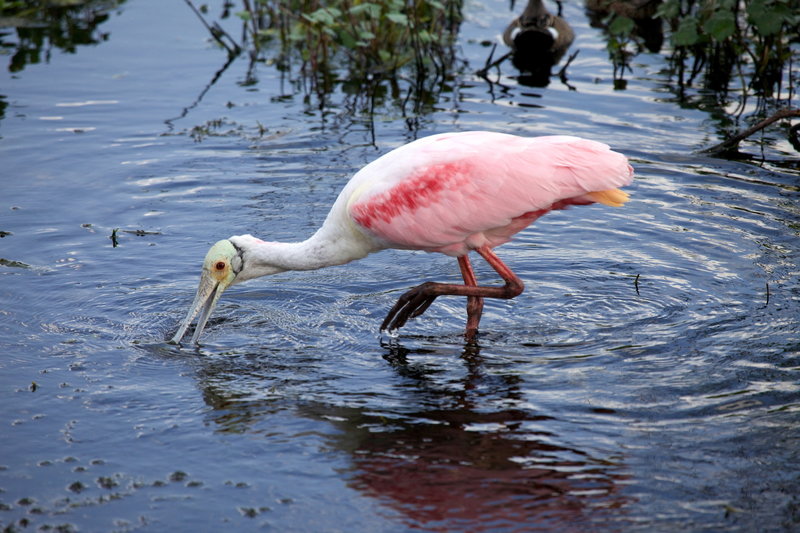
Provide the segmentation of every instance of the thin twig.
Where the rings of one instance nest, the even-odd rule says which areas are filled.
[[[511,56],[513,52],[509,52],[505,54],[498,59],[492,62],[492,60],[497,44],[494,42],[493,47],[487,60],[483,68],[477,71],[477,75],[485,78],[489,70],[490,69],[497,66]]]
[[[484,70],[488,70],[490,64],[492,60],[497,47],[497,43],[493,43],[489,56],[488,56],[484,66]]]
[[[567,60],[563,66],[559,71],[558,76],[562,83],[567,86],[569,90],[574,91],[577,89],[574,86],[568,83],[568,79],[566,75],[566,71],[568,67],[578,54],[581,50],[577,50],[569,56]],[[559,5],[560,8],[560,2]]]
[[[640,274],[637,274],[634,280],[634,283],[637,296],[641,295],[640,294],[639,287],[639,283]]]
[[[260,41],[258,36],[259,24],[257,14],[251,5],[249,0],[243,0],[243,4],[246,12],[250,13],[250,18],[249,20],[252,26],[251,30],[252,34],[253,51],[252,54],[257,56],[260,49]]]
[[[222,46],[226,49],[230,57],[238,56],[241,52],[241,48],[231,36],[222,28],[216,23],[212,26],[209,25],[204,18],[201,13],[194,5],[191,0],[184,0],[198,17],[214,39]],[[223,40],[223,36],[227,38],[230,42],[230,45]]]

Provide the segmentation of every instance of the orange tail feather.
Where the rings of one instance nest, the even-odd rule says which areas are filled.
[[[629,200],[629,194],[617,188],[608,190],[591,192],[586,195],[594,201],[612,207],[620,207]]]

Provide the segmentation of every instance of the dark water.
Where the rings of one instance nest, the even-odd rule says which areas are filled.
[[[661,55],[639,55],[626,90],[615,92],[603,42],[578,5],[565,5],[581,52],[569,69],[572,91],[555,79],[546,90],[518,85],[508,65],[497,86],[465,73],[419,122],[419,136],[451,130],[487,129],[527,135],[574,134],[606,141],[630,157],[638,173],[631,202],[620,210],[594,206],[550,214],[498,252],[528,284],[525,294],[510,302],[488,302],[477,347],[463,344],[463,300],[442,300],[395,338],[379,337],[378,324],[401,291],[425,279],[458,279],[456,262],[443,256],[389,250],[351,265],[251,282],[226,293],[198,351],[165,345],[192,299],[204,251],[217,239],[248,232],[273,240],[298,240],[313,232],[349,175],[376,156],[415,137],[400,111],[387,105],[376,112],[374,147],[369,124],[345,108],[320,110],[268,65],[258,67],[258,84],[248,85],[245,60],[235,62],[198,102],[194,101],[225,60],[183,2],[130,1],[104,22],[107,41],[66,54],[54,49],[48,62],[0,75],[5,112],[0,124],[0,230],[11,233],[0,241],[0,525],[14,530],[157,531],[165,530],[396,531],[637,531],[779,531],[800,528],[800,299],[797,153],[775,134],[743,146],[756,160],[734,162],[697,155],[697,150],[718,141],[718,123],[671,92]],[[505,2],[469,3],[459,45],[462,56],[478,68],[489,52],[479,41],[496,37],[510,16]]]

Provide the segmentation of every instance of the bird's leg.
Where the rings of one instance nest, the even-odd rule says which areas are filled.
[[[493,293],[487,293],[482,296],[504,299],[510,299],[516,297],[524,291],[524,283],[487,245],[476,249],[476,252],[481,255],[492,268],[502,277],[505,282],[504,287],[477,287]]]
[[[467,296],[467,321],[465,335],[466,341],[473,341],[477,335],[478,327],[482,314],[484,302],[482,296]],[[468,255],[458,257],[459,266],[466,286],[477,286],[477,280],[470,261]]]
[[[520,294],[524,289],[524,284],[494,253],[488,245],[475,249],[503,279],[505,283],[502,287],[492,286],[480,286],[471,284],[467,277],[475,281],[474,273],[470,274],[464,274],[464,265],[460,262],[466,285],[448,284],[431,282],[427,282],[411,289],[400,297],[394,307],[390,310],[381,326],[381,330],[393,330],[402,327],[408,319],[416,317],[422,314],[438,296],[447,295],[458,295],[470,297],[510,299]],[[481,314],[476,311],[469,315],[468,309],[468,329],[471,321],[475,321],[475,329]],[[470,265],[468,272],[472,272]]]
[[[386,330],[394,330],[403,326],[409,318],[413,318],[422,314],[433,302],[437,296],[445,293],[438,293],[438,290],[442,284],[431,282],[426,282],[409,290],[400,297],[396,303],[388,313],[381,326],[381,331]]]

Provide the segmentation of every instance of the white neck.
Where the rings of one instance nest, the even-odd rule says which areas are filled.
[[[313,270],[329,266],[340,265],[364,257],[369,253],[378,249],[370,242],[337,237],[336,232],[327,231],[324,226],[306,241],[292,243],[266,242],[249,235],[234,236],[228,239],[243,252],[244,264],[241,272],[237,275],[236,282],[290,270]]]

